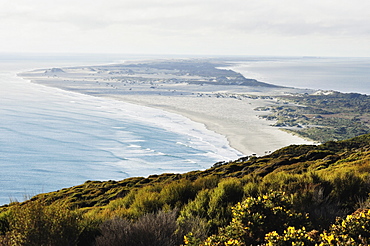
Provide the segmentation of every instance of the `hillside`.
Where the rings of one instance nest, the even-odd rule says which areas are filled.
[[[292,226],[303,227],[299,233],[307,235],[302,239],[317,243],[325,241],[324,232],[342,240],[354,240],[360,243],[370,239],[370,234],[362,232],[360,239],[347,232],[340,234],[336,220],[337,216],[348,222],[346,216],[361,208],[357,214],[367,218],[364,212],[370,205],[368,194],[370,190],[369,182],[370,158],[370,134],[342,141],[331,141],[321,145],[295,145],[286,147],[262,157],[250,156],[226,163],[217,163],[210,169],[180,174],[165,174],[125,179],[121,181],[88,181],[83,184],[53,192],[38,195],[23,203],[14,203],[3,207],[0,222],[3,235],[13,235],[11,214],[21,214],[25,217],[24,209],[33,208],[25,214],[30,214],[36,208],[47,213],[44,208],[52,207],[79,214],[85,226],[85,232],[76,236],[80,239],[78,245],[87,245],[96,239],[99,245],[114,245],[105,242],[111,242],[108,234],[124,224],[133,230],[138,230],[139,224],[150,221],[166,221],[175,227],[180,226],[181,230],[174,229],[178,234],[165,237],[175,241],[168,244],[153,244],[149,245],[181,245],[183,235],[187,235],[185,245],[204,245],[207,241],[214,244],[230,240],[237,240],[240,244],[235,243],[230,245],[261,244],[276,241]],[[244,223],[251,223],[254,219],[256,224],[239,228]],[[276,219],[282,222],[278,225],[272,222]],[[317,238],[307,236],[316,233]],[[239,233],[225,233],[229,230]],[[125,234],[126,240],[131,234]],[[86,229],[86,221],[90,221]],[[251,209],[254,205],[256,210]]]
[[[321,145],[294,145],[283,148],[263,157],[248,156],[226,163],[216,163],[212,168],[202,171],[195,171],[183,174],[172,174],[152,175],[148,177],[137,177],[125,179],[121,181],[88,181],[83,184],[49,193],[37,195],[32,200],[40,199],[50,203],[58,201],[64,201],[73,207],[83,207],[102,206],[107,204],[111,201],[125,196],[130,190],[158,184],[165,184],[179,180],[185,179],[193,182],[201,178],[214,177],[221,179],[230,177],[239,178],[243,178],[251,176],[264,178],[267,175],[276,174],[282,172],[292,174],[299,174],[313,172],[319,172],[323,173],[334,170],[339,171],[345,166],[352,169],[356,168],[357,165],[350,167],[354,160],[368,160],[370,148],[370,134],[348,140],[335,142],[331,141]]]

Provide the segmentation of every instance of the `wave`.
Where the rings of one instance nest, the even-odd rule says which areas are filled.
[[[2,189],[0,193],[0,204],[8,203],[10,198],[21,200],[24,196],[51,191],[82,183],[88,180],[118,180],[134,176],[145,176],[167,172],[183,172],[208,168],[217,161],[235,159],[241,154],[229,146],[226,138],[206,129],[204,125],[190,121],[185,117],[159,110],[118,101],[90,96],[31,83],[15,76],[15,73],[3,72],[0,76],[0,114],[1,118],[0,125],[1,136],[0,141],[1,167],[0,182]]]

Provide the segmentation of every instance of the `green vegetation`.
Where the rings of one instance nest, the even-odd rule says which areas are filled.
[[[276,120],[275,126],[283,128],[302,137],[311,139],[322,143],[333,140],[342,140],[365,134],[370,133],[370,96],[353,93],[346,93],[332,92],[328,94],[318,94],[314,95],[302,94],[276,97],[282,100],[294,103],[256,109],[263,111],[265,110],[273,113],[261,117],[271,120]]]
[[[253,156],[226,163],[218,163],[211,168],[204,171],[195,171],[183,174],[171,174],[153,175],[146,178],[131,178],[120,181],[88,181],[81,185],[45,194],[40,194],[22,203],[15,202],[0,208],[0,245],[294,245],[367,245],[370,240],[370,198],[370,135],[364,135],[344,141],[331,141],[321,145],[294,145],[283,148],[268,155],[260,157]]]

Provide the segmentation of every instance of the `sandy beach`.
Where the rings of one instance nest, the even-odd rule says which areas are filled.
[[[274,122],[265,120],[257,117],[267,112],[256,111],[255,108],[282,103],[270,97],[260,97],[270,95],[286,93],[299,93],[303,90],[291,88],[272,88],[231,85],[214,85],[179,82],[180,78],[184,81],[186,75],[177,76],[175,81],[168,72],[164,73],[153,72],[137,75],[132,75],[132,71],[128,72],[114,65],[102,67],[86,67],[40,70],[20,75],[34,82],[63,89],[96,96],[100,96],[155,108],[182,115],[196,122],[202,123],[210,130],[225,136],[229,142],[231,146],[245,155],[255,154],[260,156],[292,144],[314,144],[311,142],[283,131],[276,127],[271,126]],[[200,78],[192,75],[191,80]]]
[[[258,118],[259,112],[254,110],[258,107],[276,103],[275,101],[260,99],[247,99],[239,100],[231,98],[193,97],[177,97],[175,98],[163,96],[155,96],[119,95],[110,97],[115,99],[157,108],[182,115],[189,118],[194,121],[204,124],[208,129],[225,136],[228,140],[231,146],[246,155],[256,154],[263,155],[280,148],[292,144],[312,144],[314,143],[293,135],[271,126],[273,122]]]

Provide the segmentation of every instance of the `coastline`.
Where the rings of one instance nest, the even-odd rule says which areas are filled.
[[[141,96],[135,95],[118,95],[112,96],[106,95],[106,97],[141,105],[160,109],[166,111],[184,116],[195,122],[202,123],[210,130],[226,137],[231,147],[239,151],[244,155],[250,155],[255,154],[261,156],[286,146],[293,144],[314,144],[314,142],[299,137],[283,131],[275,127],[270,126],[271,122],[258,118],[259,112],[254,110],[256,107],[265,106],[274,103],[265,99],[248,99],[238,100],[231,98],[224,98],[220,99],[216,98],[198,97],[178,97],[174,98],[163,96],[151,96],[145,95]]]
[[[267,113],[254,110],[254,108],[280,104],[269,96],[278,94],[303,92],[301,89],[268,87],[257,85],[252,86],[235,84],[215,84],[206,82],[213,77],[203,77],[188,73],[183,73],[179,75],[171,70],[162,71],[152,67],[138,67],[127,65],[112,64],[114,65],[43,69],[20,74],[21,77],[43,85],[94,96],[108,98],[159,109],[186,117],[195,122],[203,124],[210,130],[226,137],[230,146],[245,155],[251,155],[255,154],[261,156],[291,144],[314,144],[314,142],[303,139],[272,126],[273,122],[262,119],[257,116]],[[234,76],[233,72],[226,70],[229,76]]]

